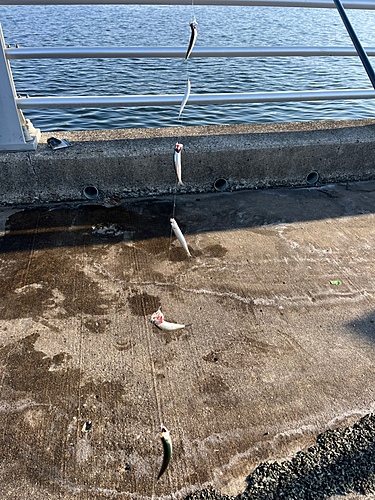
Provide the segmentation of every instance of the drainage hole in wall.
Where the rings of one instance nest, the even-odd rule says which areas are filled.
[[[214,185],[215,190],[220,191],[224,191],[227,187],[227,181],[223,178],[217,178],[219,179],[215,180]]]
[[[83,191],[83,193],[86,198],[91,200],[97,198],[99,193],[97,188],[95,186],[89,185],[91,186],[86,186]]]
[[[305,180],[308,185],[312,185],[316,184],[319,179],[319,173],[316,171],[312,171],[306,176]]]

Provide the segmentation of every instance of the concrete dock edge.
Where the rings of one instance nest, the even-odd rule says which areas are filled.
[[[359,180],[375,179],[375,120],[350,120],[288,123],[145,129],[106,130],[75,132],[59,132],[43,133],[37,151],[17,153],[0,153],[0,203],[7,204],[41,202],[50,202],[85,199],[84,189],[93,185],[93,200],[97,189],[98,199],[168,194],[175,190],[176,180],[173,164],[173,153],[176,140],[183,143],[182,164],[183,186],[178,190],[182,193],[206,192],[213,191],[215,180],[222,178],[227,183],[222,186],[227,190],[284,186],[307,186],[306,176],[313,172],[318,173],[310,176],[311,185]],[[53,151],[47,144],[47,139],[52,136],[60,139],[67,138],[73,147]]]

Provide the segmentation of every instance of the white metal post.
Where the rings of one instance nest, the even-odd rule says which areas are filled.
[[[30,121],[25,119],[21,110],[17,110],[16,99],[16,93],[10,67],[5,54],[5,42],[0,24],[0,151],[24,151],[35,150],[37,146],[40,131],[33,128]],[[36,134],[32,136],[30,132]]]

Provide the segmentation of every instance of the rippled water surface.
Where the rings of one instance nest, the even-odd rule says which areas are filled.
[[[6,43],[23,47],[58,47],[129,46],[187,47],[190,36],[189,22],[193,16],[192,6],[129,6],[100,5],[96,6],[0,6],[0,19]],[[186,66],[178,59],[87,59],[45,60],[12,60],[11,65],[17,91],[20,95],[41,96],[86,95],[184,94],[186,82]],[[188,71],[193,93],[238,92],[372,88],[358,57],[300,57],[296,58],[195,58],[188,61]],[[196,47],[236,46],[241,47],[280,46],[352,46],[337,10],[330,9],[194,6],[198,29]],[[209,106],[185,106],[182,125],[234,124],[339,119],[374,118],[374,100],[253,104]],[[178,126],[178,106],[168,108],[145,108],[50,110],[28,110],[23,113],[42,131],[172,126]],[[375,47],[375,11],[348,11],[348,15],[364,47]]]

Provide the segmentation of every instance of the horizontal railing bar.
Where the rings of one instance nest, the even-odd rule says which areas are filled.
[[[144,47],[128,47],[108,48],[91,47],[89,48],[9,48],[4,50],[8,60],[23,59],[60,59],[83,58],[183,58],[186,53],[186,47],[168,47],[152,48]],[[200,47],[193,50],[189,58],[228,57],[284,57],[295,56],[299,57],[322,56],[358,56],[354,47],[262,47],[258,48],[234,47]],[[366,52],[368,56],[375,56],[375,48],[365,48]]]
[[[248,103],[277,102],[308,101],[364,99],[375,99],[375,89],[364,89],[348,90],[340,90],[299,91],[277,92],[233,93],[199,94],[190,95],[187,105],[202,105]],[[182,95],[133,95],[131,96],[79,96],[57,97],[20,97],[16,99],[17,107],[21,109],[61,108],[96,108],[119,107],[167,107],[181,104]]]
[[[0,0],[0,5],[81,5],[110,4],[149,5],[191,5],[191,0]],[[194,0],[194,6],[200,5],[255,6],[288,7],[325,8],[336,8],[332,0]],[[354,9],[375,10],[375,2],[372,0],[348,0],[343,2],[345,9]]]

